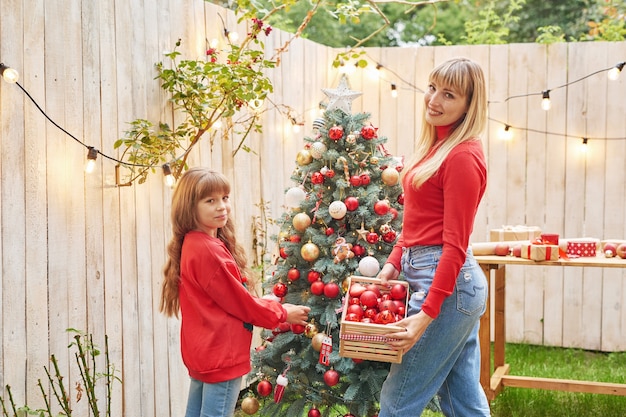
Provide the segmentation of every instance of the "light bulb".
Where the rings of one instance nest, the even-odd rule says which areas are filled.
[[[513,135],[511,129],[510,131],[510,126],[506,125],[505,126],[502,130],[501,130],[499,135],[502,140],[508,141],[512,139]]]
[[[395,84],[391,84],[391,94],[392,98],[397,98],[398,94],[397,88]]]
[[[239,36],[237,32],[233,32],[231,31],[230,33],[229,31],[227,36],[229,40],[231,43],[235,43],[239,40]]]
[[[542,100],[541,105],[542,109],[546,111],[550,109],[551,107],[550,97],[549,94],[549,90],[547,90],[542,93]]]
[[[581,152],[586,153],[588,150],[588,139],[584,137],[581,146]]]
[[[617,80],[619,77],[621,72],[626,64],[626,62],[621,62],[616,65],[608,71],[607,75],[610,80]]]
[[[1,63],[0,64],[0,74],[7,83],[15,83],[17,82],[19,78],[19,74],[16,70],[5,65]]]
[[[163,168],[164,180],[165,184],[169,187],[173,187],[176,181],[171,171],[170,165],[166,163],[161,167]]]
[[[95,168],[98,151],[94,147],[90,147],[88,148],[87,161],[85,167],[85,172],[89,174],[93,172]]]

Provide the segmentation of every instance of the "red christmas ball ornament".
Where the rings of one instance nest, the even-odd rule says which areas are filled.
[[[344,203],[348,211],[355,211],[359,206],[359,202],[357,198],[356,197],[350,196],[345,199]]]
[[[398,212],[395,208],[391,207],[389,210],[389,212],[392,216],[392,220],[395,220],[398,216],[399,213]]]
[[[348,413],[343,416],[344,417],[355,417],[352,413]]]
[[[289,239],[291,243],[297,243],[301,242],[301,236],[299,235],[291,235]]]
[[[366,239],[368,243],[373,244],[377,243],[379,239],[379,237],[377,233],[375,232],[370,232],[366,235]]]
[[[365,253],[365,249],[363,246],[356,244],[352,246],[352,251],[355,255],[356,256],[363,256]]]
[[[324,292],[324,288],[325,286],[324,282],[320,280],[315,282],[311,284],[310,289],[311,287],[311,293],[315,295],[321,296]]]
[[[308,412],[307,417],[321,417],[321,413],[317,408],[313,407]]]
[[[325,232],[326,236],[330,236],[331,235],[335,232],[333,228],[331,227],[327,227],[325,230]]]
[[[374,205],[374,210],[376,214],[380,215],[384,215],[388,213],[390,208],[390,206],[389,201],[385,199],[386,200],[381,200],[377,201]]]
[[[312,283],[320,280],[321,275],[318,271],[312,270],[310,270],[307,275],[307,279],[309,283]]]
[[[335,298],[339,295],[340,291],[339,285],[338,284],[334,282],[330,282],[324,286],[324,292],[323,290],[324,295],[328,298],[334,299]]]
[[[280,298],[284,297],[287,293],[288,289],[287,285],[281,282],[274,284],[273,289],[273,291],[272,289],[273,294]]]
[[[362,179],[360,175],[354,175],[350,177],[350,183],[353,187],[357,187],[362,185]]]
[[[392,230],[384,234],[383,235],[383,241],[385,241],[387,243],[392,243],[396,240],[397,236],[396,232]]]
[[[336,125],[336,126],[331,127],[328,132],[329,138],[332,140],[336,141],[340,140],[343,136],[344,134],[344,130],[342,126],[340,126]]]
[[[273,388],[271,383],[267,380],[263,380],[258,383],[257,388],[257,393],[261,396],[265,397],[271,394]]]
[[[370,125],[362,127],[360,134],[366,140],[370,140],[376,138],[377,136],[377,128],[375,128],[371,125]]]
[[[329,169],[325,172],[325,176],[330,179],[334,177],[335,175],[335,171],[333,169]]]
[[[397,202],[402,205],[404,205],[404,193],[401,193],[397,198]]]
[[[304,333],[306,327],[300,324],[291,324],[291,331],[295,334],[300,334]]]
[[[298,280],[300,277],[300,271],[296,268],[292,268],[288,270],[287,276],[288,280],[293,282],[294,281]]]
[[[319,172],[314,172],[311,176],[311,183],[316,185],[323,184],[325,178],[323,174]]]
[[[366,173],[364,173],[360,175],[361,181],[361,185],[365,186],[369,185],[371,181],[371,177]]]
[[[284,247],[280,247],[280,256],[281,258],[286,259],[288,256],[288,254],[285,248]]]
[[[339,376],[338,372],[333,369],[330,369],[325,372],[323,377],[324,381],[327,385],[331,387],[336,385],[339,381]]]

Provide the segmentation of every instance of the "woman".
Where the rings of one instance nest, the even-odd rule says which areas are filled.
[[[402,363],[392,365],[388,376],[382,387],[380,417],[419,416],[432,398],[438,394],[443,413],[447,416],[465,417],[490,416],[489,405],[480,383],[479,320],[485,309],[488,288],[485,277],[468,247],[475,216],[486,187],[486,165],[480,137],[486,125],[487,115],[486,89],[482,70],[476,63],[463,57],[445,61],[430,73],[428,90],[425,94],[422,129],[415,152],[407,163],[402,178],[405,198],[403,228],[399,239],[378,276],[384,282],[398,278],[401,272],[413,290],[406,318],[396,323],[407,331],[390,335],[389,346],[404,352]]]

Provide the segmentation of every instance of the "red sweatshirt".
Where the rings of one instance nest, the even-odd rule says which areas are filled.
[[[403,180],[404,196],[404,215],[402,232],[387,261],[392,264],[397,270],[401,270],[402,248],[417,245],[443,245],[443,251],[429,292],[421,309],[432,318],[438,317],[443,300],[453,292],[457,276],[466,258],[466,253],[477,209],[485,190],[487,177],[485,160],[481,142],[477,140],[469,140],[458,145],[452,150],[436,173],[416,190],[410,184],[415,172],[408,171]]]
[[[242,277],[234,259],[221,240],[198,231],[193,231],[186,234],[181,252],[181,278],[179,292],[182,319],[181,330],[181,349],[183,361],[192,378],[208,383],[222,382],[244,375],[250,371],[251,325],[272,329],[285,320],[287,313],[279,302],[253,297],[243,285]]]

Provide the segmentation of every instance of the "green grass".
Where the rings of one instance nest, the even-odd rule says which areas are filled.
[[[510,366],[510,375],[516,375],[551,378],[572,379],[618,383],[626,383],[626,352],[604,353],[579,350],[519,344],[506,344],[506,361]],[[626,397],[621,396],[551,391],[508,387],[492,402],[492,417],[626,417]],[[444,414],[426,411],[420,417],[440,417]],[[247,416],[243,413],[238,412],[236,416]]]
[[[606,353],[591,352],[578,349],[568,349],[517,344],[506,344],[506,362],[511,365],[510,374],[515,375],[622,383],[626,383],[626,352]],[[571,417],[626,417],[626,397],[607,395],[550,391],[522,388],[506,388],[492,403],[492,417]]]

